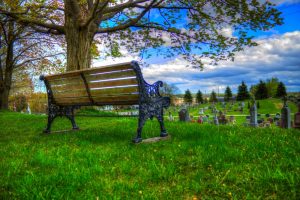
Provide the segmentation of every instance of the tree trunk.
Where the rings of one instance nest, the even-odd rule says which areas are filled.
[[[66,37],[67,45],[67,71],[70,71],[83,69],[90,68],[91,62],[91,50],[92,39],[88,36],[89,34],[85,31],[73,29],[74,30],[67,31]]]
[[[93,41],[93,38],[95,33],[92,27],[92,25],[87,25],[87,27],[81,27],[80,22],[80,17],[77,18],[72,15],[65,14],[65,27],[67,47],[67,71],[70,71],[83,69],[90,68],[91,62],[91,45]]]
[[[14,47],[14,40],[12,39],[7,45],[7,49],[6,53],[7,53],[6,57],[5,64],[4,73],[1,69],[1,75],[2,77],[0,79],[0,99],[1,106],[0,104],[0,109],[8,109],[8,104],[9,94],[12,82],[13,65]],[[9,33],[8,38],[11,39],[12,35],[12,29],[10,26]],[[4,76],[3,77],[3,72],[4,74]],[[11,24],[9,25],[12,26]]]
[[[11,89],[5,88],[1,91],[0,92],[0,99],[1,97],[0,101],[1,105],[0,109],[2,110],[6,110],[8,109],[9,91]]]

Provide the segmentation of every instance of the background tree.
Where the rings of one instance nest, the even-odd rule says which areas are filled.
[[[204,100],[204,104],[208,103],[209,102],[207,97],[205,97]]]
[[[38,34],[27,26],[17,23],[9,18],[5,16],[0,15],[0,109],[8,109],[8,103],[9,95],[11,87],[13,80],[13,73],[21,72],[21,74],[25,74],[21,71],[26,71],[30,73],[36,72],[38,70],[43,72],[46,67],[48,71],[49,70],[53,70],[52,66],[57,69],[57,62],[55,62],[59,59],[54,57],[62,54],[57,53],[57,48],[55,48],[57,41],[44,35]],[[18,3],[18,1],[14,1],[14,3]]]
[[[276,97],[277,88],[279,83],[279,79],[275,77],[270,78],[272,79],[267,79],[266,81],[266,85],[268,93],[268,97]]]
[[[179,88],[173,84],[169,84],[165,82],[163,83],[163,87],[160,88],[160,91],[161,95],[170,97],[171,101],[171,102],[174,106],[174,99],[176,98],[176,94],[179,94],[180,92]]]
[[[237,99],[238,101],[242,101],[246,99],[249,99],[250,96],[248,91],[247,86],[243,80],[241,84],[241,85],[238,86],[238,90]]]
[[[218,102],[216,92],[213,90],[210,95],[209,101],[212,102]]]
[[[249,90],[251,94],[255,96],[255,94],[257,90],[257,85],[251,85],[250,89]]]
[[[255,94],[255,98],[258,99],[264,99],[268,98],[268,91],[266,85],[266,83],[264,81],[260,80],[259,84],[257,86],[257,90]]]
[[[224,101],[228,102],[228,101],[232,99],[232,92],[229,86],[227,86],[225,90]]]
[[[199,104],[203,104],[204,102],[203,96],[201,91],[199,89],[196,95],[196,102]]]
[[[286,88],[283,82],[279,82],[276,93],[276,97],[281,98],[287,95]]]
[[[67,44],[67,71],[79,69],[89,68],[91,64],[92,52],[95,48],[95,40],[105,45],[110,51],[110,55],[119,56],[121,46],[125,48],[131,53],[137,52],[146,53],[146,49],[157,48],[163,45],[171,46],[162,52],[167,56],[181,55],[195,67],[202,67],[201,58],[210,57],[213,63],[223,59],[233,58],[236,51],[241,51],[244,47],[257,45],[252,39],[252,34],[248,34],[247,31],[267,30],[283,22],[279,11],[275,9],[273,4],[268,1],[255,1],[209,0],[205,1],[191,0],[133,0],[123,1],[101,0],[57,0],[41,1],[23,0],[21,4],[16,4],[10,0],[3,0],[0,6],[0,14],[7,16],[23,24],[29,25],[39,33],[65,35],[65,40]],[[232,27],[235,36],[228,36],[223,34],[221,29]],[[183,26],[176,23],[182,18]],[[192,54],[198,50],[204,54]],[[7,5],[13,6],[13,9],[7,9]],[[203,52],[203,48],[208,50]]]
[[[191,93],[189,89],[185,91],[184,98],[184,102],[188,104],[192,104],[193,100],[193,98]]]

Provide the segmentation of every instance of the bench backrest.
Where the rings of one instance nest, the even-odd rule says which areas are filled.
[[[133,63],[121,63],[123,64],[112,65],[101,67],[75,71],[59,74],[44,76],[44,79],[47,86],[52,92],[52,97],[56,104],[61,105],[126,105],[137,104],[139,100],[139,86],[137,77],[138,75],[132,64]]]

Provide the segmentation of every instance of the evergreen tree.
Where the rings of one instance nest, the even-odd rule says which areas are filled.
[[[261,108],[260,107],[259,101],[257,101],[257,109]]]
[[[211,102],[218,102],[216,95],[216,92],[213,90],[211,93],[209,100]]]
[[[204,103],[208,103],[208,99],[206,98],[204,98]]]
[[[276,93],[276,97],[280,97],[279,98],[283,97],[287,95],[286,88],[283,82],[279,82]]]
[[[240,86],[239,84],[237,98],[237,101],[242,101],[246,99],[249,99],[250,96],[248,91],[247,86],[243,80]]]
[[[268,98],[268,91],[266,85],[266,83],[264,81],[260,80],[259,84],[257,86],[257,90],[255,94],[255,98],[258,99],[264,99]]]
[[[199,89],[196,95],[196,99],[197,103],[199,103],[203,104],[204,102],[202,93]]]
[[[193,99],[192,100],[192,95],[189,89],[185,91],[184,100],[185,103],[190,104],[191,104]]]
[[[250,109],[250,104],[248,100],[248,103],[247,108]]]
[[[266,85],[268,93],[268,97],[275,97],[276,95],[277,90],[279,83],[279,82],[278,78],[272,77],[274,78],[268,79],[267,78]]]
[[[229,102],[227,101],[231,100],[232,96],[232,92],[229,86],[227,86],[225,91],[224,100],[224,101]]]

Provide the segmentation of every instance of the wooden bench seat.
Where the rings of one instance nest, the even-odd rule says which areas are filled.
[[[73,126],[73,129],[78,129],[74,119],[74,109],[80,108],[80,106],[124,105],[139,105],[139,114],[137,134],[133,141],[137,143],[142,141],[141,132],[146,119],[156,117],[160,123],[161,131],[160,136],[164,137],[168,135],[164,127],[163,116],[163,108],[167,108],[170,104],[170,98],[160,96],[159,91],[159,87],[162,87],[162,82],[158,81],[151,85],[144,80],[139,66],[136,61],[132,61],[132,62],[87,69],[46,76],[42,75],[39,80],[43,80],[46,86],[48,97],[48,122],[47,127],[44,132],[50,133],[51,125],[54,119],[58,116],[66,116],[71,122]]]

